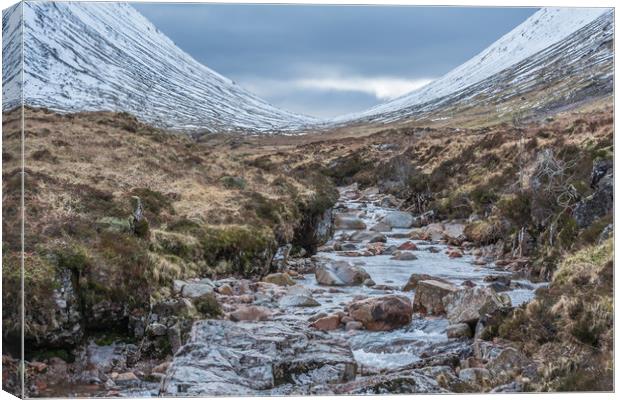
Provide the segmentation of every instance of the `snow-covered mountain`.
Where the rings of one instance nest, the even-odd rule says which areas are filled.
[[[121,3],[23,2],[3,12],[3,111],[21,103],[21,36],[24,40],[23,96],[26,104],[65,112],[108,110],[129,112],[148,123],[177,130],[222,132],[233,131],[260,133],[271,132],[298,133],[307,130],[354,124],[403,122],[413,120],[448,120],[458,113],[468,112],[482,114],[492,112],[499,115],[513,112],[516,106],[536,111],[545,111],[587,98],[613,92],[613,10],[600,8],[543,8],[476,56],[437,80],[404,96],[361,112],[323,121],[285,111],[271,105],[198,62],[179,48],[130,5]],[[24,25],[21,32],[22,8]]]
[[[85,111],[106,110],[130,112],[144,121],[160,126],[182,130],[235,131],[292,131],[314,122],[312,118],[281,110],[245,90],[197,61],[178,47],[135,9],[125,3],[29,2],[23,2],[24,73],[23,88],[24,102],[29,105],[45,107],[59,111]],[[18,5],[4,11],[3,18],[3,90],[3,111],[19,105],[21,43],[20,37],[22,5]]]
[[[593,80],[600,78],[613,79],[613,45],[605,47],[601,44],[613,42],[613,10],[602,8],[543,8],[473,58],[436,80],[423,87],[391,101],[379,105],[365,111],[335,118],[331,123],[372,122],[393,122],[427,114],[460,101],[462,106],[471,106],[471,102],[494,93],[508,89],[516,95],[521,94],[524,89],[520,85],[528,81],[530,85],[546,82],[553,75],[569,79],[583,72]],[[603,63],[608,67],[599,77],[593,68]],[[556,70],[550,68],[553,64]]]

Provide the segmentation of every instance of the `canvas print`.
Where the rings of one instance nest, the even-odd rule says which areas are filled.
[[[613,306],[614,8],[577,8],[384,6],[22,1],[2,11],[2,389],[18,397],[183,397],[613,391]]]

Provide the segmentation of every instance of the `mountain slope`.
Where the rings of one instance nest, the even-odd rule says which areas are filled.
[[[241,88],[233,82],[202,65],[178,47],[130,5],[121,3],[91,3],[25,2],[23,8],[24,30],[24,100],[27,105],[45,107],[60,111],[86,111],[105,110],[130,112],[144,121],[163,127],[188,131],[198,130],[219,131],[261,131],[296,130],[315,120],[311,118],[280,110]],[[21,10],[17,7],[6,11],[3,17],[3,53],[12,55],[12,64],[19,55],[19,41],[5,40],[15,36],[20,24],[10,23]],[[4,90],[3,111],[19,105],[19,98]],[[20,75],[9,76],[5,72],[2,85],[7,89],[17,86],[14,82]]]
[[[595,79],[613,80],[613,46],[600,46],[613,41],[613,11],[609,9],[568,8],[554,9],[545,8],[537,12],[513,30],[498,40],[482,52],[444,76],[419,89],[392,101],[384,103],[363,112],[347,115],[334,119],[333,123],[370,122],[393,122],[415,117],[426,116],[449,107],[471,107],[483,98],[489,103],[500,102],[501,90],[508,90],[517,95],[542,83],[548,84],[551,78],[573,78],[580,74]],[[602,70],[596,69],[602,66],[607,67]]]

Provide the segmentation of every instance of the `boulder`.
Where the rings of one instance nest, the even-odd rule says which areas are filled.
[[[387,240],[386,236],[380,233],[367,231],[358,231],[353,233],[350,237],[351,241],[359,242],[366,241],[370,243],[376,243],[378,242],[385,243]]]
[[[271,283],[280,286],[290,286],[295,285],[295,281],[290,277],[288,273],[273,273],[266,276],[261,280],[264,282]]]
[[[406,291],[412,291],[416,289],[420,281],[428,280],[432,280],[442,282],[450,285],[450,282],[442,278],[429,275],[425,274],[413,273],[410,277],[408,281],[401,290]]]
[[[187,342],[175,355],[161,384],[160,395],[167,397],[179,396],[188,397],[237,396],[287,394],[309,394],[313,386],[339,384],[353,380],[356,375],[357,365],[349,346],[343,341],[334,339],[318,331],[309,331],[303,326],[293,326],[277,321],[236,323],[223,320],[205,320],[194,323]],[[291,385],[291,381],[304,384]]]
[[[396,251],[390,259],[394,260],[403,261],[407,261],[416,260],[418,257],[414,254],[410,252],[406,251]]]
[[[279,303],[281,307],[315,307],[320,305],[312,296],[310,292],[306,290],[301,290],[297,291],[291,291],[281,298]]]
[[[213,292],[215,287],[212,282],[205,281],[203,282],[187,282],[182,286],[181,295],[187,298],[198,298],[202,296]]]
[[[248,305],[241,305],[233,312],[229,316],[230,320],[235,322],[242,321],[262,321],[267,320],[271,318],[271,312],[268,308],[260,306]]]
[[[406,296],[388,295],[380,297],[372,297],[367,299],[355,301],[348,304],[347,309],[350,317],[357,321],[362,323],[367,330],[378,331],[390,330],[408,325],[411,321],[413,311],[410,300]]]
[[[458,291],[458,288],[452,284],[435,280],[424,280],[418,282],[413,303],[414,311],[431,315],[441,315],[446,313],[443,301],[444,297]]]
[[[407,212],[397,211],[393,211],[386,214],[381,221],[393,228],[410,228],[413,224],[414,218],[411,214]]]
[[[325,317],[320,318],[313,322],[312,322],[310,326],[316,329],[324,331],[329,331],[338,329],[340,325],[341,321],[341,316],[337,314],[333,314]]]
[[[362,285],[366,279],[370,279],[370,275],[361,267],[349,263],[345,261],[333,261],[328,263],[324,263],[316,267],[315,272],[315,276],[318,283],[322,285],[333,286],[353,286]]]
[[[496,310],[511,306],[510,298],[506,295],[502,294],[498,294],[490,288],[482,287],[475,287],[473,288],[467,288],[455,291],[446,295],[443,299],[444,308],[445,308],[448,320],[453,324],[462,323],[475,324],[483,315],[492,313]]]
[[[414,243],[410,241],[407,241],[397,247],[398,250],[405,251],[417,250],[417,245]]]
[[[444,229],[443,232],[443,238],[447,243],[451,245],[460,246],[466,239],[464,232],[465,225],[457,223],[446,223],[442,225]]]
[[[378,222],[377,224],[373,225],[370,229],[370,231],[379,232],[388,232],[392,231],[392,227],[386,223],[384,222]]]
[[[334,224],[337,229],[348,230],[362,230],[366,229],[366,225],[361,219],[354,217],[343,215],[337,215],[335,218]]]

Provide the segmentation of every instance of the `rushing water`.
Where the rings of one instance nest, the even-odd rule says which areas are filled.
[[[464,254],[462,258],[450,258],[446,253],[448,245],[417,240],[411,240],[419,247],[414,253],[418,259],[406,261],[392,260],[390,255],[384,255],[361,257],[348,257],[339,252],[319,252],[316,256],[336,260],[343,260],[360,265],[366,270],[377,285],[386,285],[394,288],[389,290],[362,286],[342,287],[332,290],[317,284],[314,274],[305,275],[303,279],[297,281],[297,285],[312,291],[314,297],[322,306],[311,308],[291,308],[280,318],[290,318],[294,316],[306,319],[318,312],[328,313],[342,311],[345,305],[357,297],[381,296],[388,294],[401,294],[413,299],[414,293],[400,291],[413,273],[422,273],[446,279],[459,286],[464,280],[469,280],[480,286],[487,285],[483,278],[490,275],[511,275],[491,264],[484,266],[474,265],[472,255]],[[449,341],[445,332],[449,322],[443,317],[420,317],[414,318],[409,326],[388,332],[352,331],[335,331],[331,334],[343,336],[349,341],[355,357],[361,369],[392,369],[404,366],[419,360],[421,352],[429,345]],[[369,228],[381,220],[388,212],[397,210],[378,206],[378,195],[369,194],[361,197],[365,200],[348,200],[346,196],[340,196],[344,207],[342,211],[362,219]],[[506,292],[511,298],[513,305],[518,305],[531,299],[537,285],[525,280],[518,280],[524,288],[513,290]],[[411,239],[399,237],[410,232],[410,229],[394,229],[390,232],[383,233],[387,236],[386,247],[392,245],[398,246]],[[356,231],[336,230],[334,237],[339,238]],[[356,242],[358,249],[364,250],[366,242]],[[426,250],[430,245],[440,250],[434,253]],[[341,193],[345,193],[346,189],[341,189]]]

